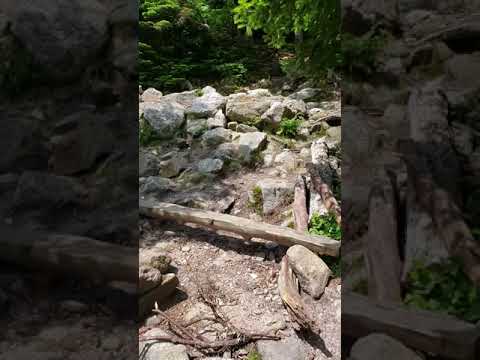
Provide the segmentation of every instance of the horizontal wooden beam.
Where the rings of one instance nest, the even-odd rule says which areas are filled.
[[[85,237],[66,234],[53,234],[16,228],[12,226],[0,225],[0,261],[11,263],[36,270],[45,270],[60,273],[64,273],[68,276],[72,275],[102,281],[127,281],[136,283],[138,279],[138,248],[117,245]]]
[[[358,338],[366,336],[372,333],[383,333],[394,338],[413,349],[439,355],[443,358],[465,360],[471,360],[480,359],[479,347],[480,343],[480,329],[474,325],[447,315],[408,308],[401,304],[385,303],[376,302],[364,296],[352,293],[342,293],[342,335]]]
[[[250,220],[245,218],[198,209],[189,208],[174,204],[140,200],[139,207],[141,214],[148,217],[172,220],[182,224],[192,223],[206,227],[215,230],[222,230],[238,234],[245,238],[259,238],[276,242],[285,246],[291,246],[296,244],[300,244],[321,255],[339,256],[340,242],[327,237],[300,233],[292,229]]]

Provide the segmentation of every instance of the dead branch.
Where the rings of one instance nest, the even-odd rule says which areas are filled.
[[[309,217],[307,209],[307,188],[306,184],[305,177],[300,175],[297,179],[294,190],[294,198],[293,209],[295,225],[296,230],[302,233],[306,233],[308,230],[308,219]]]
[[[312,181],[312,185],[315,191],[321,196],[323,204],[328,211],[334,214],[335,217],[338,224],[341,224],[341,209],[330,188],[328,184],[324,181],[319,173],[315,167],[313,163],[307,163],[306,166],[309,173]]]
[[[310,318],[307,311],[307,307],[300,295],[298,281],[288,262],[288,256],[286,255],[282,258],[281,267],[278,279],[278,287],[281,298],[294,322],[298,325],[296,330],[303,330],[311,332],[320,332],[316,325],[314,320]]]

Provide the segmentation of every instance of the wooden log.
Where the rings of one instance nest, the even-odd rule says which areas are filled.
[[[313,187],[317,193],[319,193],[322,199],[323,203],[325,207],[329,212],[333,213],[335,217],[338,224],[341,224],[341,209],[335,197],[329,186],[322,178],[312,163],[308,163],[307,168],[310,175]]]
[[[138,282],[138,249],[108,243],[81,236],[62,234],[51,234],[14,228],[10,226],[0,225],[0,231],[2,235],[0,239],[0,260],[36,270],[46,270],[55,273],[63,273],[67,276],[75,275],[84,278],[106,282],[116,280]]]
[[[383,333],[396,339],[411,348],[425,352],[441,355],[443,358],[465,360],[480,359],[479,347],[480,343],[480,329],[474,325],[457,319],[453,317],[427,311],[409,309],[401,305],[383,302],[375,302],[364,296],[356,294],[343,292],[342,297],[342,334],[355,338],[363,337],[373,333]]]
[[[384,301],[401,302],[401,278],[402,264],[400,258],[398,243],[398,238],[396,188],[391,180],[383,170],[382,173],[375,181],[369,195],[369,223],[368,240],[365,245],[368,274],[368,293],[370,297],[380,301]]]
[[[301,234],[292,229],[254,221],[249,219],[198,209],[194,209],[173,204],[160,202],[156,203],[140,200],[139,207],[141,214],[148,217],[172,220],[182,224],[194,223],[215,230],[222,230],[238,234],[248,239],[257,238],[273,241],[285,246],[291,246],[296,244],[300,244],[321,255],[339,256],[340,242],[324,236]]]
[[[293,209],[295,225],[295,229],[300,232],[304,233],[308,232],[308,224],[309,216],[307,208],[307,189],[306,182],[304,176],[299,175],[297,179],[294,189],[294,198]]]
[[[415,212],[424,214],[430,221],[429,231],[431,235],[432,241],[425,241],[425,236],[419,236],[411,239],[407,236],[406,251],[406,265],[404,272],[408,272],[409,268],[408,264],[412,262],[416,253],[422,251],[426,260],[435,261],[454,256],[462,259],[463,270],[476,285],[480,287],[480,242],[475,239],[469,227],[465,222],[461,209],[458,204],[456,187],[452,190],[444,180],[440,182],[445,176],[437,172],[428,165],[432,150],[431,146],[427,147],[412,141],[405,141],[399,144],[400,153],[407,166],[412,195],[410,201],[415,207]]]
[[[319,331],[316,327],[315,323],[308,314],[307,306],[304,302],[300,294],[298,281],[289,263],[287,254],[282,258],[281,267],[278,278],[278,288],[280,296],[290,315],[297,325],[297,330]]]

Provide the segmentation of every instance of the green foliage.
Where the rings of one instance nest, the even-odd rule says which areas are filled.
[[[203,90],[201,89],[196,89],[194,92],[197,97],[200,97],[204,95]]]
[[[408,275],[408,286],[404,302],[409,305],[418,308],[445,313],[456,316],[467,321],[475,322],[480,320],[480,289],[474,286],[462,269],[461,263],[455,259],[449,259],[449,260],[427,266],[421,261],[417,261]]]
[[[321,256],[322,259],[332,272],[332,277],[337,278],[341,277],[342,271],[342,265],[341,258],[339,257],[335,257],[325,255]]]
[[[144,88],[153,87],[167,92],[185,90],[187,80],[196,86],[213,83],[225,79],[228,85],[233,87],[246,82],[248,78],[261,69],[263,62],[271,63],[274,58],[272,50],[267,49],[266,44],[257,44],[252,40],[243,39],[233,21],[232,10],[235,6],[235,0],[140,0],[139,15],[139,73],[140,83]]]
[[[337,222],[335,216],[330,213],[325,215],[321,215],[317,213],[314,213],[311,218],[309,226],[309,233],[313,234],[326,236],[336,240],[341,240],[341,229]]]
[[[256,350],[251,350],[248,354],[246,360],[262,360],[262,357],[260,353]]]
[[[292,119],[290,119],[286,118],[281,120],[278,131],[275,133],[278,135],[288,138],[292,139],[296,137],[297,137],[301,124],[302,126],[302,121],[300,118],[296,117]]]
[[[360,38],[347,33],[342,35],[341,52],[341,67],[344,72],[348,74],[352,74],[354,70],[362,73],[366,75],[369,75],[376,65],[376,55],[383,45],[385,40],[383,36],[379,35],[374,35],[368,34]]]
[[[340,3],[335,0],[274,0],[270,1],[260,0],[240,0],[234,10],[234,20],[238,27],[245,30],[247,35],[251,35],[256,31],[261,30],[265,33],[265,37],[270,45],[278,49],[294,49],[296,54],[294,66],[298,69],[307,69],[312,75],[324,74],[338,65],[340,57]]]
[[[252,199],[249,203],[249,207],[253,210],[259,215],[263,215],[263,196],[261,188],[259,186],[255,186],[252,190]]]
[[[139,126],[139,144],[143,147],[151,145],[160,140],[156,132],[153,128],[147,121],[142,118],[140,121]]]

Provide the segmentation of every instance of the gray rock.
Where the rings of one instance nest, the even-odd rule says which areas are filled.
[[[231,143],[223,143],[218,146],[213,154],[213,157],[218,158],[224,160],[231,160],[237,158],[239,153],[239,148],[237,144]]]
[[[146,178],[144,182],[140,185],[140,189],[139,191],[141,195],[153,194],[157,194],[159,195],[173,190],[174,187],[172,182],[168,179],[160,176],[151,176]]]
[[[260,151],[261,151],[266,144],[267,140],[266,134],[262,132],[252,132],[250,133],[245,133],[240,135],[238,142],[238,149],[241,159],[248,162],[251,161],[253,156]]]
[[[183,91],[185,92],[177,93],[173,93],[166,95],[163,96],[163,101],[170,102],[178,103],[179,104],[184,108],[190,108],[195,100],[198,98],[196,91]]]
[[[162,283],[162,274],[159,270],[147,265],[139,265],[139,280],[138,285],[140,293],[144,293],[156,287]]]
[[[274,101],[271,105],[269,109],[261,116],[262,121],[263,121],[272,127],[275,128],[279,125],[284,116],[285,110],[285,106],[282,102],[278,101]]]
[[[163,139],[171,139],[175,134],[185,123],[185,115],[184,108],[179,103],[162,101],[163,102],[156,103],[152,102],[144,103],[143,112],[144,119],[150,124],[157,133],[158,136]]]
[[[166,178],[170,178],[175,177],[180,174],[180,172],[186,169],[188,165],[188,160],[184,154],[179,153],[175,153],[175,156],[167,160],[161,161],[159,164],[159,175]]]
[[[209,159],[204,159],[198,162],[197,169],[199,172],[204,173],[218,173],[222,171],[223,170],[224,162],[220,159],[215,159],[207,158]]]
[[[288,171],[292,171],[296,169],[298,164],[299,164],[297,157],[292,151],[287,149],[276,155],[274,159],[274,163],[280,166],[284,169]]]
[[[263,179],[258,182],[257,185],[261,190],[262,194],[263,206],[263,212],[265,215],[269,215],[273,213],[278,209],[283,206],[290,204],[293,200],[293,184],[285,180],[279,179]]]
[[[189,360],[187,349],[184,345],[178,345],[166,342],[152,341],[139,342],[139,356],[142,355],[142,360]],[[166,334],[163,330],[159,329],[152,329],[143,334],[147,337],[161,336]]]
[[[230,141],[232,137],[232,131],[224,128],[214,128],[216,129],[209,130],[205,132],[202,136],[202,142],[204,146],[209,147],[214,147],[219,145]]]
[[[320,298],[323,293],[325,288],[332,273],[323,260],[310,250],[301,245],[294,245],[288,249],[287,254],[288,258],[293,270],[297,276],[302,289],[316,299]]]
[[[226,127],[226,118],[222,110],[218,110],[213,118],[208,118],[207,123],[208,130],[209,129],[211,129],[219,127]]]
[[[154,88],[147,88],[141,95],[141,101],[146,102],[156,102],[161,101],[161,99],[163,95],[162,93]]]
[[[271,92],[267,89],[254,89],[252,90],[248,90],[247,93],[249,95],[259,97],[268,97],[272,96]]]
[[[339,145],[341,142],[341,127],[330,127],[330,128],[326,130],[327,137],[328,137],[334,141],[335,143]]]
[[[226,105],[226,116],[231,121],[242,123],[254,121],[261,118],[262,114],[268,110],[272,102],[277,99],[273,97],[261,95],[257,95],[253,93],[248,94],[242,93],[233,94],[228,97]]]
[[[70,175],[91,169],[94,166],[98,159],[107,155],[112,152],[114,145],[114,138],[111,130],[106,124],[106,119],[90,111],[85,111],[68,116],[63,120],[56,124],[55,135],[51,137],[49,144],[50,152],[49,165],[53,172],[59,175]]]
[[[208,119],[188,119],[187,122],[186,129],[188,134],[192,135],[194,137],[199,137],[209,129]]]
[[[257,342],[257,347],[258,351],[262,357],[262,360],[303,360],[307,359],[308,355],[308,349],[304,343],[296,337],[291,336],[278,341],[263,340]]]
[[[16,207],[20,207],[31,208],[35,207],[46,208],[59,208],[65,205],[74,204],[81,204],[87,193],[86,189],[80,184],[76,178],[52,175],[47,173],[41,172],[28,171],[23,173],[19,179],[14,198],[14,203]]]
[[[52,77],[60,79],[72,78],[81,74],[92,57],[98,55],[108,40],[107,10],[102,4],[94,0],[48,0],[40,2],[34,2],[27,0],[19,0],[15,5],[7,8],[7,14],[11,20],[11,31],[33,56],[36,63],[41,65]]]
[[[315,97],[319,94],[321,90],[319,89],[307,87],[307,88],[302,89],[288,96],[290,99],[307,101]]]
[[[395,339],[386,335],[378,333],[375,333],[359,339],[352,347],[350,355],[350,360],[364,360],[379,359],[400,360],[424,360],[421,356]]]
[[[240,133],[256,132],[259,130],[255,127],[244,124],[238,124],[236,131]]]
[[[154,176],[158,174],[159,170],[159,166],[157,158],[155,155],[149,152],[143,152],[143,151],[139,153],[139,177],[141,177]]]
[[[186,110],[187,118],[207,118],[215,116],[216,113],[225,106],[226,98],[217,92],[213,87],[208,86],[202,89],[203,95],[193,100],[192,105]]]
[[[301,100],[288,99],[283,102],[283,104],[285,107],[285,111],[284,116],[291,118],[297,115],[305,115],[307,114],[307,110],[305,102]]]
[[[179,281],[175,274],[172,273],[162,274],[162,283],[151,290],[147,292],[143,293],[138,302],[139,310],[139,315],[143,317],[151,313],[152,309],[155,307],[155,303],[160,304],[164,301],[174,293],[179,283]]]

